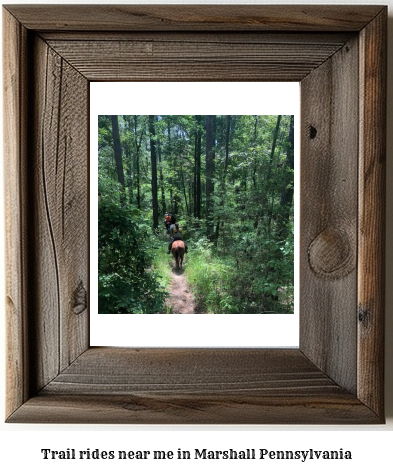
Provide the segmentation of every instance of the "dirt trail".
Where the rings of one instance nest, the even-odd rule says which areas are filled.
[[[176,314],[200,314],[197,310],[193,294],[190,288],[184,273],[184,269],[180,269],[178,270],[174,267],[172,271],[172,281],[169,290],[170,295],[166,301],[166,306],[171,309],[171,313]]]

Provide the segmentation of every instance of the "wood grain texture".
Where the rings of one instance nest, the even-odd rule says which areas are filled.
[[[357,367],[356,338],[357,274],[356,270],[357,248],[357,221],[358,127],[358,52],[357,41],[349,41],[343,48],[306,78],[301,84],[302,111],[301,218],[300,260],[301,296],[300,348],[319,368],[352,393],[356,393],[356,373]],[[316,92],[324,90],[324,94]]]
[[[205,349],[126,349],[92,348],[65,370],[38,395],[30,400],[9,420],[14,422],[103,423],[176,423],[240,423],[280,423],[284,418],[294,423],[376,423],[377,417],[360,403],[357,398],[341,388],[314,366],[299,350]]]
[[[7,380],[6,411],[10,414],[29,398],[29,367],[27,355],[27,315],[26,274],[25,270],[26,260],[26,246],[24,245],[27,233],[26,212],[24,205],[27,174],[23,157],[26,152],[26,140],[25,129],[19,125],[26,114],[26,91],[23,86],[27,76],[27,62],[25,54],[27,41],[27,31],[7,12],[3,12],[3,57],[4,91],[4,140],[3,149],[5,178],[12,186],[5,186],[4,202],[5,206],[5,242],[7,250],[5,263],[6,273],[6,282],[5,295],[6,299],[7,357]]]
[[[249,42],[245,36],[243,41],[216,37],[202,43],[195,41],[195,35],[189,35],[189,39],[176,40],[176,35],[167,37],[166,41],[133,39],[111,41],[109,37],[106,41],[82,40],[74,41],[53,39],[48,42],[63,58],[89,80],[125,81],[136,80],[158,81],[163,80],[167,81],[192,80],[199,76],[205,81],[261,80],[270,81],[287,80],[289,76],[294,81],[300,81],[342,46],[342,42],[324,43],[318,38],[313,42],[314,35],[286,43],[282,42],[268,41],[264,35],[260,41]]]
[[[7,249],[7,356],[7,416],[9,422],[166,423],[383,423],[383,267],[384,131],[386,7],[249,6],[174,7],[102,6],[10,6],[5,9],[5,144],[7,191],[6,201]],[[301,333],[300,350],[132,350],[88,348],[88,195],[88,80],[213,80],[270,80],[273,76],[282,80],[302,80],[302,142]]]
[[[86,5],[53,5],[49,8],[43,5],[6,5],[5,7],[21,21],[26,27],[37,31],[54,30],[92,30],[119,31],[123,30],[144,31],[307,31],[360,31],[381,10],[381,6],[346,6],[342,5],[338,8],[334,5],[263,5],[205,5],[201,6],[185,5],[177,5],[173,7],[166,5],[100,5],[97,9]]]
[[[136,31],[132,30],[124,31],[102,31],[50,30],[48,31],[40,31],[39,35],[45,42],[50,43],[54,41],[72,41],[75,45],[79,41],[84,41],[105,42],[109,41],[132,42],[155,42],[162,43],[179,42],[187,44],[192,43],[200,44],[202,48],[206,43],[253,44],[320,44],[341,46],[352,37],[357,36],[358,32],[323,32],[319,31],[313,32],[304,32],[300,31],[296,32],[273,32],[227,31]]]
[[[95,395],[88,396],[72,395],[49,395],[32,397],[9,421],[15,423],[80,423],[103,424],[219,424],[279,424],[288,423],[301,425],[306,424],[374,424],[381,421],[354,396],[327,393],[324,396],[285,398],[236,395],[232,397],[225,395],[218,395],[214,397],[204,395],[185,398],[175,394],[171,396]]]
[[[89,285],[88,268],[88,137],[86,133],[88,121],[88,88],[86,80],[40,39],[36,38],[34,45],[35,65],[34,72],[36,85],[33,99],[33,122],[35,126],[32,149],[36,151],[32,157],[31,174],[33,184],[35,253],[34,258],[34,282],[36,322],[35,331],[37,339],[36,352],[37,361],[35,377],[38,389],[54,378],[60,370],[66,367],[88,347],[88,328],[87,289]]]
[[[195,394],[215,395],[217,393],[234,395],[239,392],[246,394],[259,394],[277,396],[284,388],[290,396],[301,395],[311,395],[315,389],[337,391],[342,391],[333,381],[315,368],[312,363],[297,350],[218,349],[137,349],[91,348],[66,369],[40,393],[45,394],[57,393],[64,394],[76,393],[85,395],[95,393],[125,395],[129,393],[151,393],[170,394],[174,392],[184,395]]]
[[[359,361],[358,374],[359,398],[378,414],[383,412],[384,309],[385,301],[385,215],[386,119],[386,80],[386,66],[387,42],[385,25],[387,20],[387,11],[383,10],[375,21],[362,31],[360,38],[361,57],[360,72],[360,131],[359,198],[358,315],[358,357]]]

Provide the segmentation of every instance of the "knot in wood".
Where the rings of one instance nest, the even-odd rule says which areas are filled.
[[[345,232],[337,229],[327,228],[317,235],[315,239],[310,244],[308,250],[309,264],[314,273],[320,277],[332,279],[338,279],[350,273],[355,268],[355,255],[350,240]]]
[[[370,318],[370,312],[367,308],[361,307],[359,307],[358,314],[358,318],[359,322],[364,326],[362,327],[367,327],[369,318]]]
[[[86,309],[87,305],[87,293],[82,282],[81,280],[73,294],[73,313],[77,315],[81,313]]]
[[[310,125],[309,129],[310,135],[310,139],[312,139],[316,138],[317,134],[317,130],[314,126]]]

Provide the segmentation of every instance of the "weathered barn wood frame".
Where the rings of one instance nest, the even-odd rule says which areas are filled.
[[[11,5],[3,7],[5,109],[4,155],[6,179],[7,305],[7,421],[28,423],[383,423],[384,241],[386,58],[386,6],[218,6],[47,5],[25,6]],[[301,134],[300,349],[129,349],[89,347],[89,230],[89,82],[100,81],[297,81],[301,82]]]

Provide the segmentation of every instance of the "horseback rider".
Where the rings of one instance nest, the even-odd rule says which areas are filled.
[[[171,223],[171,218],[172,214],[166,212],[164,217],[164,221],[163,222],[166,229],[167,233],[169,233],[169,227]]]
[[[183,237],[183,232],[181,228],[179,228],[179,224],[176,221],[175,217],[173,216],[172,215],[170,223],[169,232],[171,238],[171,242],[169,243],[168,248],[167,254],[170,254],[171,250],[172,244],[175,240],[183,240],[186,254],[188,251],[188,246],[186,242],[184,242]]]

